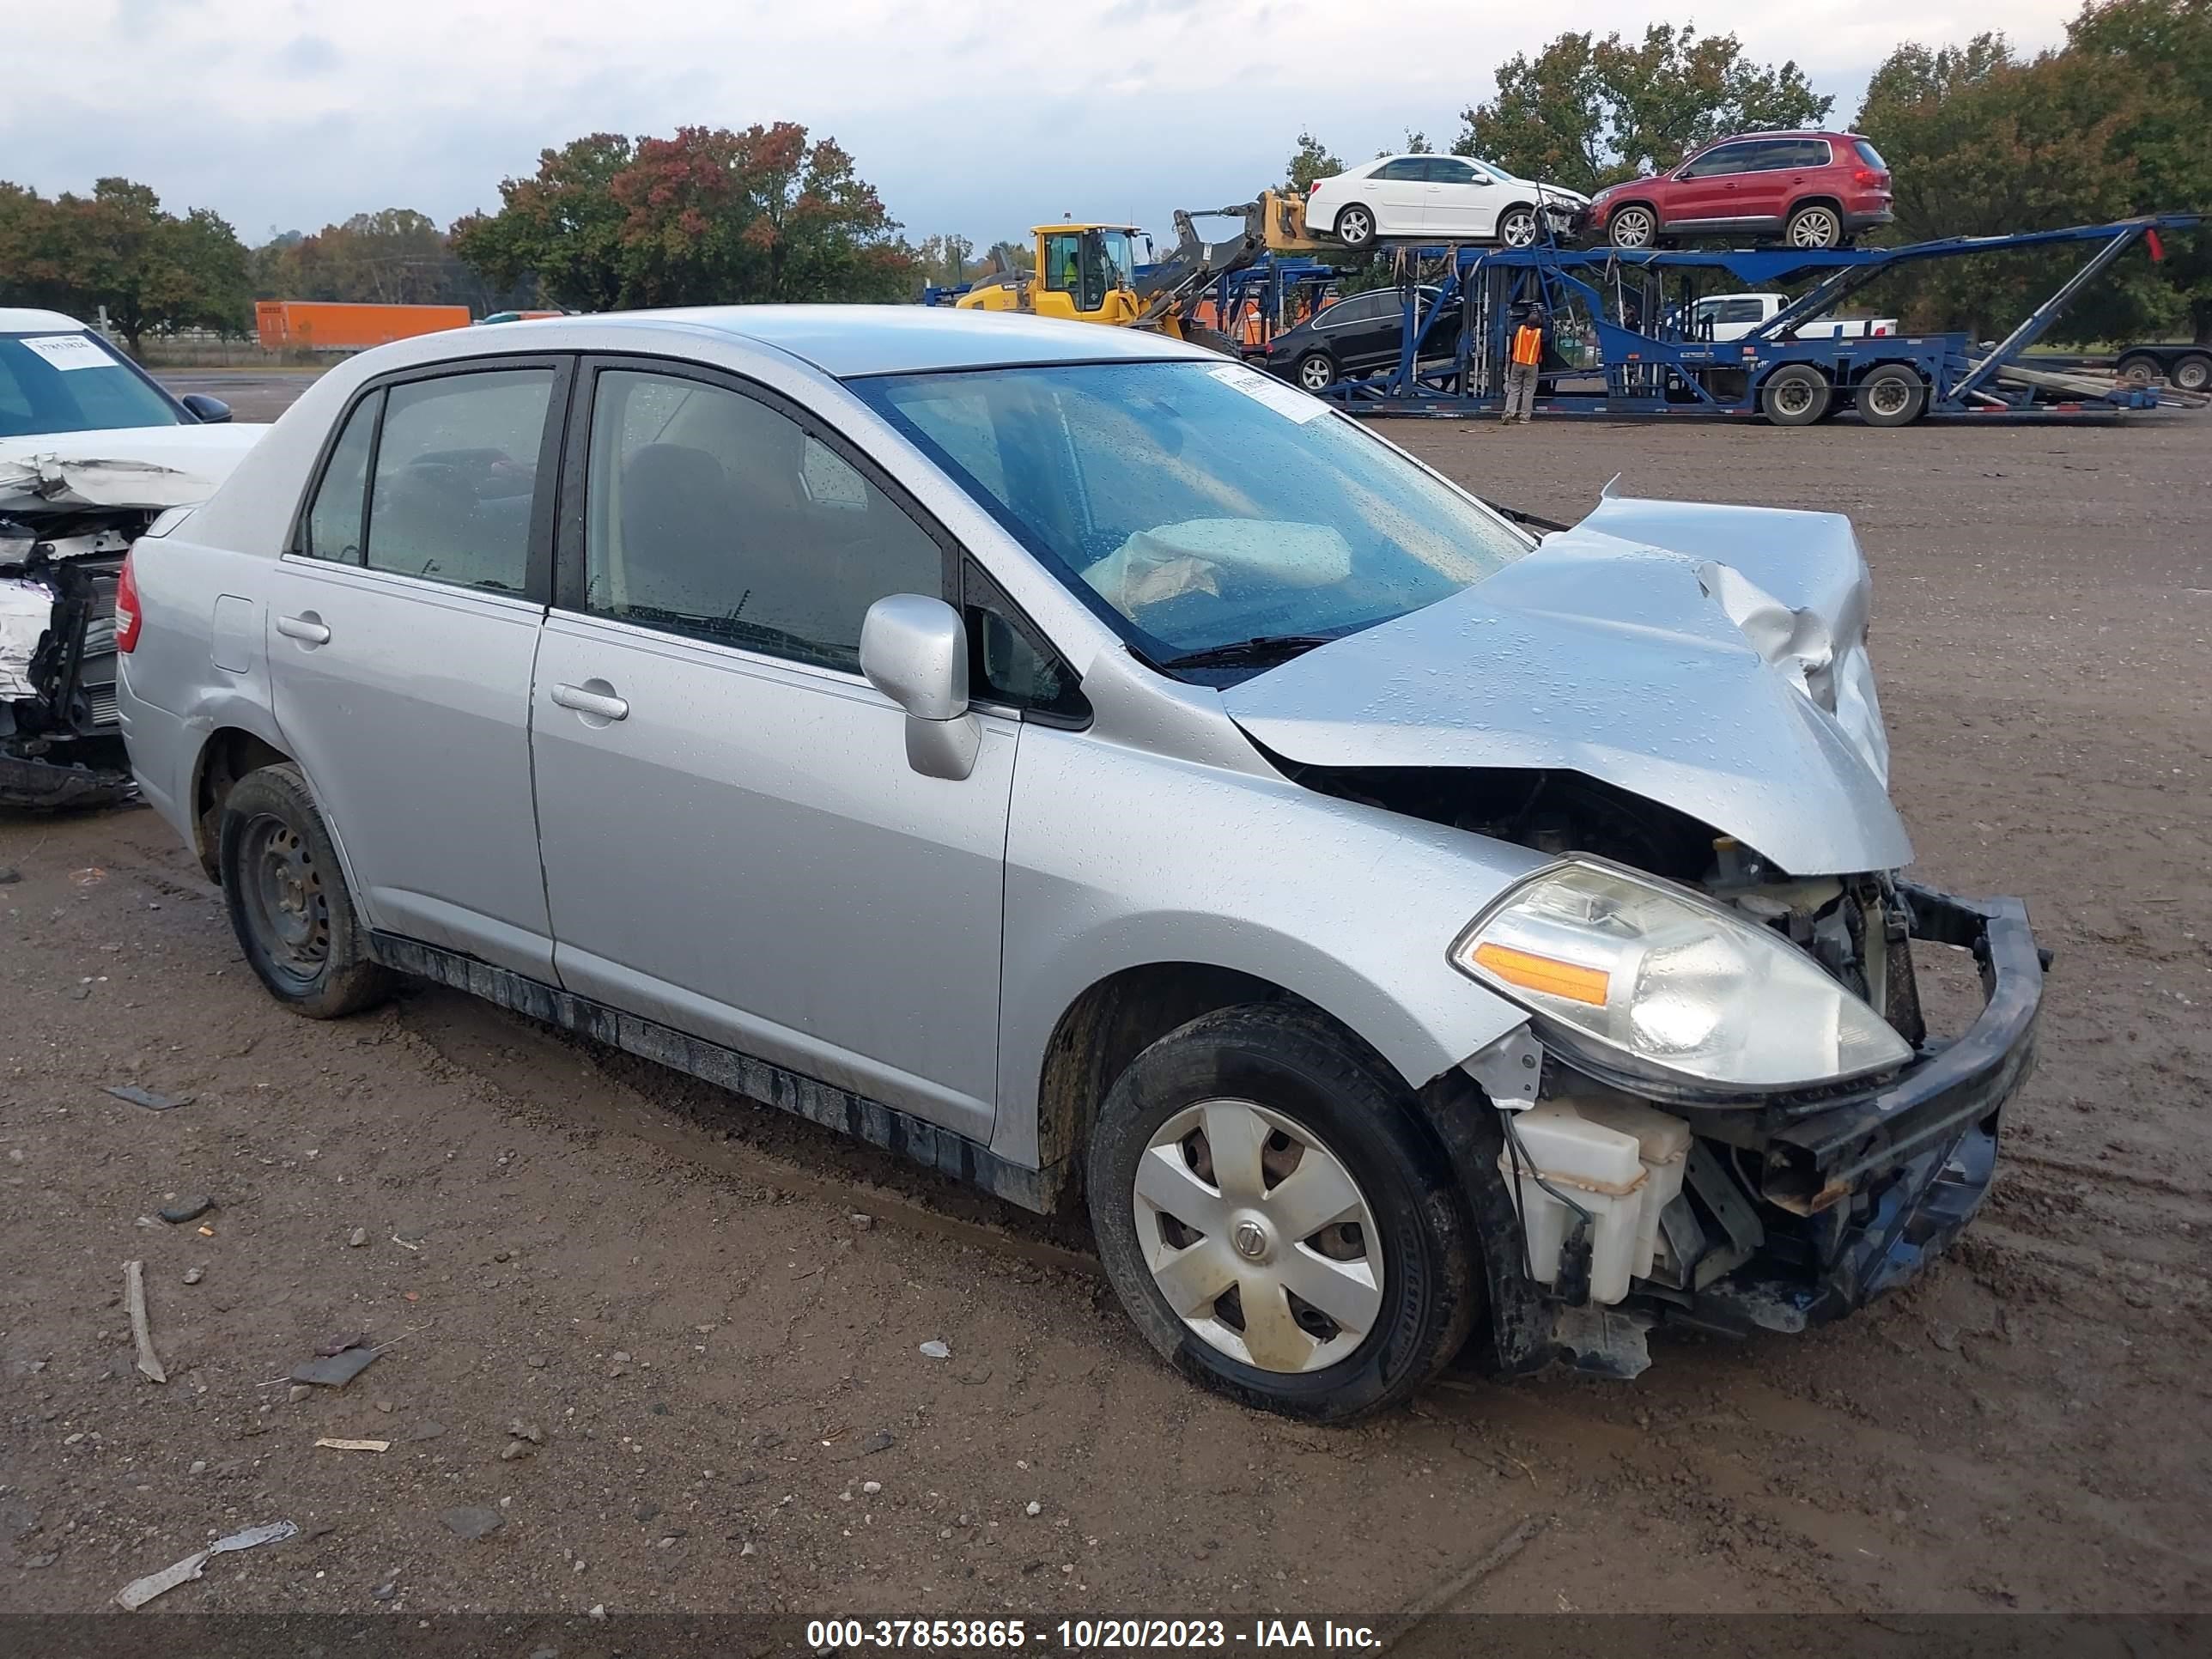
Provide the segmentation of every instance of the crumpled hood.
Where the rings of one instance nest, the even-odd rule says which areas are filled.
[[[161,509],[204,502],[267,429],[264,424],[228,423],[111,429],[0,439],[0,512],[19,516],[40,510],[100,507]]]
[[[1609,498],[1579,526],[1549,537],[1537,551],[1454,598],[1321,647],[1221,693],[1229,713],[1258,743],[1296,763],[1328,767],[1476,767],[1574,770],[1681,811],[1741,841],[1783,869],[1800,876],[1889,870],[1911,861],[1910,839],[1886,792],[1887,749],[1864,646],[1868,575],[1848,521],[1842,515]]]

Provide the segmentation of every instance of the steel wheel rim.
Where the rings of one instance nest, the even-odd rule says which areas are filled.
[[[1508,247],[1521,247],[1533,245],[1536,239],[1536,224],[1533,212],[1525,210],[1509,214],[1499,222],[1500,241]]]
[[[1813,405],[1813,389],[1808,384],[1799,379],[1792,378],[1783,381],[1774,388],[1773,399],[1775,406],[1779,412],[1793,415],[1802,413]]]
[[[1622,211],[1613,221],[1613,239],[1616,246],[1639,248],[1646,245],[1654,232],[1650,215],[1642,210],[1632,209]]]
[[[2195,359],[2183,362],[2173,372],[2172,381],[2178,388],[2195,392],[2203,391],[2212,386],[2212,365]]]
[[[1313,1373],[1354,1352],[1382,1316],[1386,1270],[1372,1210],[1346,1165],[1316,1134],[1279,1113],[1249,1101],[1212,1098],[1172,1115],[1149,1139],[1133,1182],[1132,1205],[1140,1249],[1160,1294],[1188,1328],[1218,1352],[1255,1369],[1281,1374]]]
[[[291,826],[271,816],[256,818],[246,829],[240,862],[242,895],[255,935],[277,971],[306,982],[314,979],[328,960],[329,910],[319,873],[306,842]]]
[[[1332,368],[1326,359],[1317,355],[1308,358],[1302,363],[1299,376],[1301,386],[1309,392],[1317,393],[1326,389],[1335,379]]]
[[[1867,389],[1869,408],[1872,412],[1886,416],[1899,416],[1910,407],[1912,397],[1912,387],[1899,377],[1885,377],[1870,384]]]
[[[1795,246],[1804,248],[1822,249],[1830,246],[1840,234],[1840,226],[1834,216],[1825,210],[1815,210],[1800,216],[1795,222],[1791,240]]]
[[[1347,210],[1342,217],[1340,228],[1340,239],[1347,242],[1364,242],[1372,235],[1374,221],[1364,209],[1355,207]]]
[[[2154,368],[2148,364],[2139,362],[2130,364],[2122,373],[2121,378],[2130,384],[2138,387],[2147,387],[2151,385],[2154,378]]]

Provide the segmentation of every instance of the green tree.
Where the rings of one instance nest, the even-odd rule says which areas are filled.
[[[503,182],[501,210],[456,224],[453,242],[464,259],[502,285],[532,278],[560,303],[596,310],[657,305],[815,300],[888,301],[908,298],[920,267],[873,188],[858,176],[852,157],[831,139],[810,140],[804,126],[783,122],[744,129],[686,127],[665,138],[594,135],[543,155],[536,179]]]
[[[118,176],[98,179],[89,198],[65,192],[50,200],[17,186],[0,184],[0,298],[62,310],[88,319],[101,309],[135,355],[149,331],[191,326],[242,331],[251,319],[246,253],[228,223],[209,210],[191,210],[181,218],[164,212],[152,189]]]
[[[1513,172],[1583,191],[1672,166],[1691,150],[1732,131],[1816,125],[1826,118],[1833,100],[1814,93],[1794,61],[1771,67],[1747,59],[1735,34],[1698,35],[1692,27],[1653,23],[1638,40],[1568,31],[1532,57],[1518,53],[1497,70],[1497,95],[1462,112],[1463,128],[1452,152],[1484,158]]]
[[[1344,172],[1346,165],[1308,131],[1301,131],[1285,167],[1288,189],[1300,198],[1308,193],[1316,180]]]

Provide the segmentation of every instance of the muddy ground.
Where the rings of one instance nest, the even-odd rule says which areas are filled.
[[[1394,434],[1486,493],[1567,519],[1617,471],[1637,490],[1850,512],[1877,575],[1875,647],[1921,874],[1963,891],[2022,893],[2057,957],[2038,1075],[2012,1116],[1998,1188],[1960,1248],[1908,1291],[1822,1333],[1741,1345],[1665,1339],[1640,1382],[1449,1380],[1396,1415],[1344,1431],[1302,1429],[1218,1402],[1169,1376],[1122,1319],[1086,1254],[1083,1234],[956,1191],[809,1127],[437,989],[355,1020],[317,1025],[279,1012],[240,962],[216,895],[150,812],[0,822],[0,1609],[88,1610],[220,1533],[289,1518],[305,1537],[216,1559],[162,1609],[930,1612],[1372,1613],[1418,1604],[1532,1518],[1531,1540],[1455,1603],[1497,1611],[2196,1609],[2212,1607],[2211,1160],[2212,703],[2212,425],[2197,419],[2119,429],[1395,426]],[[330,1335],[356,1330],[390,1347],[350,1386],[293,1402],[280,1378]],[[136,1376],[122,1299],[124,1261],[142,1259],[167,1386]],[[156,1114],[101,1092],[126,1081],[191,1101]],[[292,383],[210,389],[264,416]],[[183,1226],[152,1218],[175,1195],[206,1193],[216,1206]],[[501,1523],[469,1542],[445,1518],[467,1509]],[[317,1449],[319,1437],[389,1439],[387,1453]]]

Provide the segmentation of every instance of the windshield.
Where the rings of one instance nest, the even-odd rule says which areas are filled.
[[[111,348],[88,331],[0,336],[0,437],[179,424],[185,423],[176,409]]]
[[[1534,543],[1321,402],[1234,362],[1159,362],[1067,365],[876,378],[852,382],[854,390],[927,449],[1002,523],[1155,665],[1260,640],[1318,641],[1389,620],[1454,594],[1523,556]],[[1207,667],[1210,681],[1240,678],[1281,657]]]

